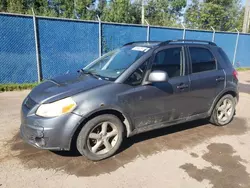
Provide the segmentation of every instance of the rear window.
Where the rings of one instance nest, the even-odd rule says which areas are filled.
[[[192,67],[192,73],[197,73],[206,71],[215,70],[216,68],[216,63],[215,59],[213,55],[209,50],[205,48],[193,47],[189,47],[190,55],[191,55]]]
[[[218,51],[221,57],[226,64],[228,66],[232,67],[232,64],[225,52],[220,48],[219,47]]]

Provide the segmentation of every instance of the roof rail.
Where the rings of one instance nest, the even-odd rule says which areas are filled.
[[[124,46],[125,46],[138,43],[161,43],[161,41],[133,41],[135,42],[130,42],[123,45]]]
[[[203,40],[195,40],[183,39],[180,39],[176,40],[171,40],[165,41],[161,43],[160,42],[160,46],[165,45],[171,43],[179,42],[183,42],[198,43],[208,43],[210,45],[217,46],[214,42]]]

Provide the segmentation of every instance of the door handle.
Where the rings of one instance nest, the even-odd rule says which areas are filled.
[[[177,89],[184,89],[189,87],[189,85],[185,84],[181,84],[177,86]]]
[[[226,79],[223,77],[220,77],[216,78],[217,83],[218,82],[223,81]]]

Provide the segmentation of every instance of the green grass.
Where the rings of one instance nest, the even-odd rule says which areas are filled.
[[[250,70],[250,68],[248,67],[240,67],[235,69],[238,71],[246,71]]]
[[[17,84],[12,83],[8,84],[0,84],[0,92],[9,91],[17,91],[31,89],[38,85],[38,83],[31,83]]]

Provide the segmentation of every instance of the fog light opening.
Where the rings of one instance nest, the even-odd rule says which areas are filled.
[[[38,146],[42,147],[46,145],[45,139],[43,138],[36,137],[35,140],[36,143],[34,143]]]

